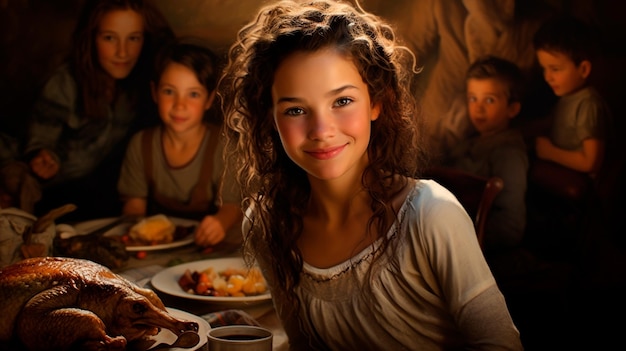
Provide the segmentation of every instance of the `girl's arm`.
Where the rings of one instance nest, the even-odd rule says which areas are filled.
[[[467,337],[469,341],[468,349],[475,350],[521,351],[523,348],[518,330],[513,323],[509,312],[506,306],[506,302],[504,297],[497,287],[497,285],[493,285],[479,294],[470,301],[462,308],[457,322],[460,328]]]
[[[61,165],[60,161],[63,157],[57,147],[65,125],[71,124],[78,126],[80,119],[76,112],[77,98],[78,94],[75,82],[67,70],[62,67],[54,74],[46,84],[38,99],[34,104],[28,127],[27,139],[24,150],[25,158],[30,161],[33,158],[40,156],[40,151],[45,149],[50,157],[55,161],[59,169]]]

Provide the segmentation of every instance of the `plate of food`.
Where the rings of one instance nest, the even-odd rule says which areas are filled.
[[[152,287],[159,291],[173,296],[216,304],[239,305],[249,305],[269,301],[271,297],[264,279],[258,267],[247,268],[241,257],[210,259],[181,264],[166,269],[156,274],[151,281]]]
[[[199,327],[198,332],[200,338],[197,344],[191,347],[177,347],[167,348],[168,350],[181,351],[199,350],[208,342],[207,334],[211,327],[207,321],[200,317],[184,311],[172,308],[166,307],[169,314],[176,318],[197,322]],[[177,335],[167,329],[163,328],[158,334],[148,338],[149,342],[153,343],[146,349],[148,351],[162,343],[172,345],[177,339]]]
[[[166,216],[161,214],[144,218],[139,221],[124,220],[119,217],[98,219],[82,222],[72,226],[61,224],[57,225],[57,232],[61,232],[61,238],[66,238],[77,235],[87,235],[98,229],[103,228],[107,229],[100,235],[112,237],[118,237],[125,245],[127,251],[152,251],[169,249],[184,246],[194,242],[194,233],[199,223],[193,220]],[[107,228],[110,224],[111,228]]]

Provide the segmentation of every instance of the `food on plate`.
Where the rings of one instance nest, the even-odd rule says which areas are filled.
[[[186,269],[183,275],[179,278],[178,283],[181,289],[191,294],[210,296],[229,296],[236,297],[253,296],[265,293],[268,289],[264,278],[261,272],[256,266],[249,269],[228,268],[218,273],[212,266],[202,271],[193,271]]]
[[[129,255],[124,244],[117,238],[110,237],[99,235],[77,235],[66,238],[57,235],[53,241],[54,251],[56,256],[70,257],[74,258],[85,259],[101,264],[112,269],[120,268],[126,265],[130,256]]]
[[[161,328],[168,329],[178,336],[186,331],[198,332],[199,326],[197,322],[176,318],[168,313],[159,297],[151,290],[141,288],[103,266],[89,260],[55,257],[27,259],[0,269],[0,330],[0,345],[10,345],[21,350],[123,350],[152,336],[158,334]]]
[[[163,243],[154,241],[149,243],[144,242],[135,240],[130,237],[130,231],[120,236],[115,236],[115,239],[122,243],[127,247],[150,246],[156,246],[164,244],[172,244],[178,241],[188,239],[189,235],[193,234],[197,226],[193,225],[184,226],[182,225],[177,225],[175,228],[173,241],[169,243]]]
[[[174,239],[174,234],[176,230],[175,224],[165,215],[160,214],[149,217],[146,217],[130,228],[129,235],[130,239],[136,242],[147,245],[164,244],[171,243]]]

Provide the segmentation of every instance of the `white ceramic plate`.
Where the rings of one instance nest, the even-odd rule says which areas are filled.
[[[245,264],[242,258],[237,257],[226,258],[202,260],[178,265],[168,268],[156,274],[151,281],[151,285],[156,289],[167,294],[183,298],[219,304],[236,305],[248,305],[260,303],[270,300],[271,296],[269,292],[260,295],[240,297],[224,297],[208,296],[191,294],[186,292],[179,286],[178,281],[187,269],[191,271],[202,271],[212,267],[218,272],[229,268],[245,268]]]
[[[187,236],[179,240],[174,241],[170,243],[153,245],[137,246],[138,245],[127,246],[126,249],[133,252],[140,251],[153,251],[169,249],[184,246],[194,242],[194,237],[193,232]],[[88,233],[112,222],[118,218],[108,218],[92,220],[79,223],[73,226],[76,235],[80,235]],[[103,233],[106,236],[120,236],[126,234],[134,223],[122,223]],[[173,217],[167,217],[177,226],[196,226],[200,225],[197,221]]]
[[[198,332],[200,339],[197,345],[189,348],[169,348],[170,351],[184,351],[197,350],[207,343],[207,334],[210,329],[210,326],[208,322],[202,318],[184,311],[172,308],[166,308],[169,314],[176,318],[197,322],[199,326]],[[152,347],[162,343],[172,344],[178,337],[172,332],[163,328],[158,334],[150,338],[152,340],[156,340]]]

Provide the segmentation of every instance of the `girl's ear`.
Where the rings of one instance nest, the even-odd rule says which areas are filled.
[[[155,103],[157,103],[157,87],[154,81],[152,81],[150,82],[151,92],[152,98]]]
[[[205,111],[209,109],[211,106],[214,100],[216,94],[216,90],[218,89],[214,89],[214,90],[210,92],[209,96],[205,104]]]
[[[588,60],[583,60],[579,65],[578,69],[583,79],[586,79],[590,74],[592,66],[591,62]]]
[[[371,121],[373,121],[377,120],[381,111],[381,103],[379,102],[372,106],[371,113]]]

